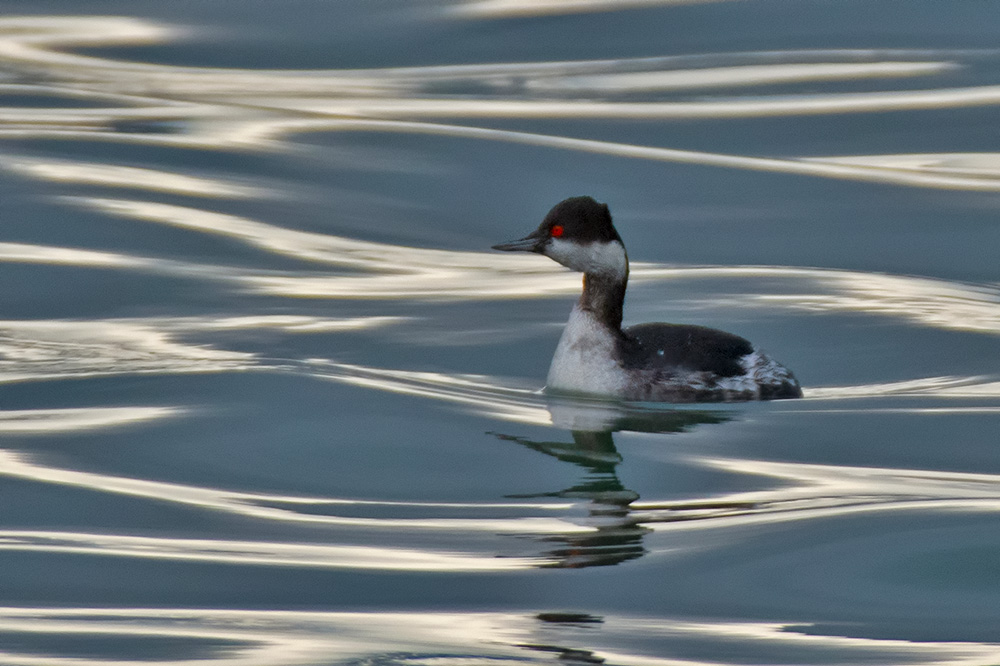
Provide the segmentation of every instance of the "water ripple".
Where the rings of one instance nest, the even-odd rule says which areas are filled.
[[[827,519],[862,514],[908,512],[1000,512],[1000,475],[886,467],[869,467],[698,456],[688,457],[689,465],[739,475],[771,478],[768,488],[667,500],[643,499],[620,483],[615,469],[622,459],[609,433],[574,432],[573,443],[537,442],[521,437],[499,436],[503,439],[589,470],[585,480],[566,490],[512,498],[505,502],[456,503],[367,500],[240,491],[63,468],[37,461],[28,453],[0,449],[0,475],[14,479],[178,505],[283,525],[287,527],[388,531],[435,539],[436,546],[372,546],[367,540],[355,545],[343,534],[336,544],[292,541],[277,542],[145,536],[84,532],[9,530],[0,534],[0,550],[24,550],[266,566],[294,566],[335,568],[481,571],[531,567],[580,567],[609,565],[644,555],[644,535],[651,530],[679,535],[707,530],[720,531],[739,539],[744,526]],[[123,425],[170,415],[178,410],[146,408],[131,410],[98,408],[91,413],[39,411],[36,415],[15,414],[14,422],[52,422],[57,432]],[[680,431],[700,423],[717,423],[727,419],[687,410],[661,416],[659,432]],[[674,538],[662,552],[674,554],[704,550],[712,544],[700,537]],[[386,511],[421,515],[414,517],[386,516]],[[442,547],[457,539],[458,547]],[[519,555],[509,551],[519,543]]]
[[[256,331],[295,336],[416,327],[415,311],[387,301],[431,307],[576,293],[580,279],[534,258],[409,247],[286,228],[248,215],[207,209],[223,200],[242,213],[282,194],[257,182],[150,167],[28,155],[35,142],[8,152],[18,139],[67,139],[251,153],[309,149],[291,139],[307,132],[419,134],[647,160],[915,187],[1000,192],[1000,152],[930,152],[922,134],[892,154],[732,154],[502,129],[508,119],[701,121],[779,119],[972,109],[1000,105],[996,50],[824,50],[308,71],[180,67],[72,52],[76,48],[176,43],[185,29],[130,17],[0,17],[0,167],[16,178],[56,184],[59,203],[118,219],[117,226],[155,225],[191,242],[214,236],[248,249],[224,265],[97,249],[15,242],[0,242],[0,262],[184,278],[240,295],[209,315],[0,320],[0,384],[128,375],[167,377],[184,373],[265,373],[423,399],[464,411],[478,430],[513,426],[557,441],[491,432],[490,444],[574,467],[566,483],[492,501],[450,502],[358,499],[331,493],[259,492],[232,479],[185,483],[160,466],[150,475],[126,470],[149,459],[120,457],[105,429],[133,445],[146,429],[182,422],[201,408],[183,404],[0,410],[0,475],[16,490],[66,507],[78,495],[120,509],[112,515],[57,516],[27,508],[0,532],[0,549],[10,557],[134,564],[143,561],[190,571],[200,567],[248,568],[246,575],[298,569],[344,572],[510,576],[525,569],[609,566],[652,555],[666,559],[736,548],[743,567],[743,544],[787,523],[818,531],[847,516],[994,514],[1000,510],[1000,474],[923,470],[905,462],[870,467],[756,459],[742,450],[723,456],[724,442],[692,448],[690,435],[664,454],[706,478],[727,477],[720,490],[692,484],[641,494],[620,479],[613,433],[727,433],[727,421],[771,419],[785,423],[802,414],[914,413],[939,415],[1000,413],[1000,374],[983,366],[973,375],[917,376],[902,381],[807,388],[806,400],[708,411],[549,397],[520,379],[373,365],[294,352],[287,359],[247,350]],[[228,666],[328,663],[421,664],[614,663],[656,666],[716,666],[727,663],[875,663],[983,666],[1000,660],[997,642],[919,640],[866,625],[824,627],[782,619],[745,621],[608,614],[538,608],[479,613],[0,607],[0,664],[56,665],[215,663]],[[983,337],[1000,335],[1000,286],[906,276],[771,266],[674,266],[636,262],[634,281],[738,281],[730,293],[687,300],[698,305],[824,315],[860,312],[921,328]],[[434,7],[458,20],[676,4],[697,0],[458,0]],[[323,316],[323,302],[303,305],[302,298],[380,301],[368,316]],[[790,542],[776,539],[764,547],[767,556],[786,556]],[[899,564],[900,550],[873,557],[883,565]],[[151,509],[158,519],[136,529],[133,519]],[[797,594],[815,583],[797,568]],[[818,569],[834,559],[804,559],[796,564]],[[64,383],[95,399],[89,382]],[[172,524],[173,511],[196,520]],[[28,385],[18,400],[41,396]],[[260,258],[293,270],[268,270]]]
[[[583,409],[569,411],[542,394],[534,384],[499,377],[375,367],[323,358],[270,358],[251,352],[230,350],[204,341],[204,336],[238,330],[271,330],[292,334],[331,333],[407,325],[409,318],[383,315],[341,318],[298,315],[234,315],[224,316],[0,321],[0,383],[135,374],[215,373],[253,371],[302,375],[382,391],[419,396],[464,406],[467,410],[505,420],[548,425],[555,420],[577,429],[599,430],[621,418],[623,406],[603,401],[582,402]],[[925,377],[893,382],[846,386],[808,387],[805,397],[815,399],[902,396],[989,398],[1000,396],[1000,382],[994,374],[977,376]],[[935,324],[943,311],[933,301],[914,298],[914,308],[900,308],[899,313],[919,318],[921,308],[933,311]],[[981,331],[953,313],[946,327]],[[974,314],[998,308],[990,302],[985,308],[968,303]],[[196,343],[184,341],[195,334],[203,341]],[[635,414],[633,407],[623,412]]]
[[[38,608],[0,607],[0,633],[18,637],[19,648],[0,650],[0,663],[56,666],[110,664],[157,664],[178,663],[154,658],[141,650],[154,647],[157,639],[172,638],[175,653],[180,650],[189,657],[184,663],[226,666],[280,666],[296,664],[371,663],[400,666],[432,663],[444,666],[552,663],[552,658],[579,664],[609,663],[642,666],[718,666],[747,663],[827,664],[832,663],[884,663],[899,666],[987,666],[1000,659],[1000,646],[994,642],[916,640],[853,636],[847,627],[835,635],[814,634],[811,623],[772,621],[689,620],[665,617],[546,612],[342,612],[160,608]],[[115,649],[97,658],[61,639],[80,636],[102,636],[111,639]],[[716,655],[710,662],[696,655],[707,652]]]
[[[938,78],[996,53],[964,51],[818,50],[588,61],[311,71],[217,69],[138,63],[70,53],[66,47],[160,42],[175,39],[182,30],[138,19],[115,17],[11,17],[0,20],[0,60],[33,84],[4,84],[0,92],[16,93],[26,85],[44,86],[47,94],[107,104],[85,108],[0,107],[0,137],[72,137],[203,148],[279,148],[288,133],[354,130],[444,134],[472,139],[487,139],[628,157],[926,187],[1000,191],[1000,174],[995,157],[984,155],[973,174],[949,166],[950,156],[919,153],[907,156],[756,157],[654,147],[436,123],[443,118],[716,119],[962,108],[1000,104],[1000,85],[926,87],[909,90],[845,91],[646,101],[621,99],[634,93],[682,95],[714,88],[730,91],[734,85],[750,89],[797,82],[852,81],[906,77]],[[466,11],[493,7],[485,13],[524,11],[526,2],[459,4]],[[136,121],[165,124],[170,130],[131,132],[126,127]],[[550,8],[610,8],[606,2],[549,3]],[[493,88],[494,94],[469,95],[468,85]],[[204,184],[174,183],[195,194]],[[117,180],[128,174],[120,172],[105,174]]]
[[[199,265],[104,252],[5,243],[0,245],[0,260],[144,269],[191,276],[215,276],[263,293],[297,297],[349,298],[407,298],[479,300],[512,297],[536,298],[577,291],[579,277],[530,257],[407,247],[284,228],[247,218],[183,206],[134,200],[87,197],[63,197],[67,201],[121,217],[183,228],[194,232],[226,236],[269,253],[346,270],[343,274],[264,271]],[[816,312],[859,312],[901,318],[931,327],[994,334],[1000,333],[1000,289],[994,284],[974,284],[930,278],[842,270],[765,266],[676,267],[635,261],[631,276],[634,282],[697,277],[781,278],[789,281],[788,292],[776,294],[741,293],[738,297],[713,296],[712,303],[737,307],[764,305]],[[819,293],[802,293],[804,283],[818,286]]]
[[[696,498],[675,502],[637,502],[632,504],[635,519],[654,529],[725,529],[738,525],[815,519],[871,512],[917,511],[934,512],[939,511],[1000,512],[1000,475],[873,467],[864,467],[714,458],[695,459],[698,464],[738,474],[764,476],[789,483],[762,491],[741,492],[706,498]]]

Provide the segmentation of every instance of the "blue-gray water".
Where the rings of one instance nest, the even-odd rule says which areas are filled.
[[[510,0],[223,2],[0,0],[0,664],[387,664],[602,663],[626,665],[815,664],[1000,664],[1000,132],[1000,10],[988,2]],[[608,202],[634,262],[625,320],[698,322],[746,335],[796,371],[807,391],[804,401],[677,408],[550,399],[538,392],[580,279],[543,258],[490,253],[488,246],[531,231],[554,202],[580,193]]]

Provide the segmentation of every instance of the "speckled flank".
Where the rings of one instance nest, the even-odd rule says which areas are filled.
[[[712,372],[686,369],[682,367],[627,370],[620,370],[626,378],[618,397],[628,400],[669,402],[722,402],[802,397],[802,393],[798,383],[791,372],[757,349],[739,359],[745,373],[723,378]]]
[[[748,375],[756,385],[757,392],[756,399],[791,398],[802,397],[802,392],[798,382],[792,372],[760,350],[755,350],[753,353],[743,358],[741,362],[746,369]]]

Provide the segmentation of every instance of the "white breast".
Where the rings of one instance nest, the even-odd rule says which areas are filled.
[[[594,318],[592,314],[577,307],[573,309],[555,352],[547,379],[547,387],[558,390],[587,393],[618,397],[623,397],[627,377],[617,359],[617,336]]]

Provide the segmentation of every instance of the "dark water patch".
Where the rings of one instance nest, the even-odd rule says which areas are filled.
[[[181,659],[200,660],[216,659],[246,645],[241,642],[190,636],[178,637],[150,635],[135,637],[61,634],[54,632],[35,633],[31,632],[1,631],[0,640],[6,653],[19,655],[23,658],[47,658],[57,660],[104,660],[111,662],[132,660],[149,661]]]

